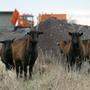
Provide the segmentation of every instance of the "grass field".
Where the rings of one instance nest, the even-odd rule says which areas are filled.
[[[11,70],[13,71],[5,71],[3,63],[2,66],[0,63],[0,90],[90,90],[90,73],[89,75],[88,70],[89,66],[88,63],[84,63],[82,66],[81,72],[77,72],[75,71],[74,73],[74,71],[67,73],[69,72],[65,71],[65,68],[64,67],[59,60],[55,59],[55,57],[46,55],[45,57],[43,54],[44,53],[40,53],[38,58],[36,62],[34,67],[33,76],[31,80],[24,81],[24,80],[20,78],[21,79],[16,79],[16,76],[15,71]]]

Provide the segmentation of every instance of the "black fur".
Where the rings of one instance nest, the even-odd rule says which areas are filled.
[[[75,64],[76,63],[77,70],[78,68],[80,70],[82,62],[82,58],[83,59],[81,55],[80,41],[80,37],[82,34],[81,32],[81,34],[77,32],[73,32],[75,33],[69,33],[69,34],[71,37],[71,42],[70,40],[71,44],[71,47],[67,57],[67,59],[72,70],[73,68],[73,67]],[[77,62],[78,60],[78,64]]]
[[[1,53],[1,59],[5,65],[7,70],[9,69],[9,70],[13,68],[14,68],[14,64],[12,54],[12,46],[11,46],[13,42],[13,40],[7,40],[3,41],[0,41],[3,45],[2,44]]]

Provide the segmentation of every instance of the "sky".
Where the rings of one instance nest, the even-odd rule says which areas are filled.
[[[47,13],[66,13],[69,20],[75,20],[76,22],[77,23],[86,25],[90,25],[90,0],[0,0],[0,11],[14,11],[15,7],[20,13],[32,13],[35,17],[35,21],[36,23],[38,14]]]

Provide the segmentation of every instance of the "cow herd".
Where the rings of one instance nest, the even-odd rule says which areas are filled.
[[[68,41],[63,41],[63,40],[58,43],[58,45],[60,49],[61,55],[65,57],[66,57],[66,61],[68,65],[68,70],[71,70],[69,69],[73,70],[74,65],[76,65],[76,69],[80,70],[81,68],[82,62],[83,62],[90,59],[90,42],[89,41],[85,41],[81,40],[81,35],[82,37],[83,33],[75,32],[70,33],[72,32],[67,33],[69,34],[70,38]]]
[[[25,35],[23,38],[19,39],[13,38],[15,39],[9,40],[0,41],[1,44],[2,42],[2,48],[0,50],[0,54],[2,62],[5,64],[7,70],[10,70],[15,68],[16,72],[17,78],[19,77],[23,77],[23,71],[24,73],[24,77],[25,81],[27,79],[27,75],[28,69],[29,71],[29,78],[33,77],[32,76],[33,67],[38,56],[38,52],[37,47],[38,39],[39,35],[43,34],[43,32],[37,31],[31,31],[26,34]],[[61,40],[59,44],[58,42],[59,49],[60,48],[61,53],[65,58],[66,56],[68,67],[68,71],[70,68],[73,69],[73,66],[76,64],[77,69],[81,69],[82,62],[85,60],[90,59],[90,43],[89,41],[85,42],[82,42],[81,37],[83,34],[84,33],[73,32],[69,32],[70,40],[66,41]],[[29,66],[29,69],[28,68]]]
[[[8,40],[0,41],[1,44],[2,42],[1,55],[1,59],[4,64],[5,64],[7,70],[8,68],[9,70],[13,68],[17,69],[16,70],[17,79],[19,77],[22,77],[24,71],[24,78],[27,79],[27,69],[28,71],[27,67],[29,66],[29,78],[33,77],[32,76],[32,70],[35,62],[38,56],[37,48],[38,38],[40,34],[43,34],[43,32],[37,31],[32,31],[28,32],[23,38],[16,40],[18,39]]]

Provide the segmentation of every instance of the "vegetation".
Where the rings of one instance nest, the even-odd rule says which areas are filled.
[[[82,68],[80,72],[73,71],[68,73],[66,69],[65,71],[65,65],[64,67],[62,63],[61,65],[61,60],[65,60],[60,57],[57,61],[57,59],[51,55],[52,56],[44,55],[43,55],[42,51],[41,53],[40,51],[39,56],[36,62],[34,67],[33,76],[31,80],[24,81],[22,78],[18,79],[16,79],[16,75],[14,70],[10,71],[6,71],[4,65],[0,62],[0,90],[90,90],[90,76],[88,72],[89,67],[90,67],[86,61],[82,66]],[[2,64],[2,68],[1,66]]]

